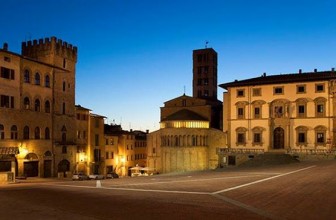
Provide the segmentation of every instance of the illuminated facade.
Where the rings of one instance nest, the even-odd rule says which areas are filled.
[[[127,131],[122,129],[120,125],[109,125],[105,124],[105,141],[106,161],[105,159],[107,173],[114,172],[121,176],[130,176],[131,172],[130,168],[137,166],[145,167],[147,164],[147,133],[140,131],[132,131],[134,130]]]
[[[43,39],[25,42],[22,43],[22,54],[18,54],[8,51],[8,45],[4,43],[4,47],[0,51],[0,64],[1,68],[0,87],[1,102],[0,107],[0,147],[18,147],[20,152],[17,156],[12,155],[10,159],[3,159],[7,156],[2,155],[0,159],[0,171],[8,170],[9,160],[15,161],[16,167],[16,174],[30,176],[50,177],[59,174],[65,175],[73,170],[75,166],[76,141],[75,102],[75,67],[77,60],[77,48],[67,43],[53,37]]]
[[[147,160],[148,166],[156,171],[165,173],[169,172],[199,170],[214,169],[219,166],[217,149],[226,145],[226,141],[225,134],[221,131],[222,127],[222,103],[217,98],[217,53],[211,48],[207,48],[193,51],[193,97],[184,95],[168,101],[164,103],[164,107],[161,107],[161,113],[160,130],[150,133],[147,138],[148,152],[148,158]]]
[[[224,94],[224,130],[228,135],[228,149],[223,152],[231,153],[244,151],[253,153],[272,152],[280,152],[294,154],[304,158],[306,154],[327,154],[332,152],[336,143],[335,134],[336,121],[335,120],[336,110],[335,106],[336,100],[334,95],[336,91],[335,87],[336,79],[336,73],[333,69],[332,71],[303,73],[291,74],[263,76],[255,78],[227,83],[219,86],[227,90]],[[233,154],[229,163],[236,163]]]

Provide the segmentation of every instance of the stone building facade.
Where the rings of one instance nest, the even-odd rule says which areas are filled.
[[[253,154],[267,152],[277,152],[288,153],[303,157],[307,154],[326,154],[331,153],[336,144],[335,131],[336,122],[335,117],[336,110],[335,105],[336,101],[334,96],[335,92],[336,73],[333,68],[333,71],[303,73],[275,75],[264,75],[260,77],[226,83],[219,86],[225,89],[223,113],[224,121],[224,130],[228,135],[228,149],[222,149],[222,154],[224,161],[233,165],[241,162],[236,157],[241,153],[246,153],[253,157]]]
[[[10,52],[6,43],[0,51],[0,64],[1,68],[0,87],[1,102],[0,109],[0,147],[5,148],[15,147],[21,152],[17,155],[12,155],[10,160],[14,160],[17,168],[16,171],[17,175],[37,176],[44,177],[56,176],[58,172],[65,175],[73,170],[75,166],[75,155],[77,150],[75,142],[76,136],[75,107],[75,67],[77,60],[77,48],[67,43],[52,37],[33,41],[23,42],[21,54]],[[8,158],[6,159],[1,159],[1,170],[7,170]],[[0,156],[3,158],[7,156]]]
[[[226,145],[225,134],[221,131],[222,125],[222,103],[217,98],[217,52],[211,48],[207,48],[193,51],[193,98],[184,94],[174,99],[167,101],[161,109],[160,129],[151,133],[147,137],[147,160],[148,166],[156,171],[165,173],[173,172],[197,170],[214,169],[219,166],[218,160],[217,149]]]
[[[131,176],[131,171],[130,169],[136,166],[142,167],[146,167],[147,163],[147,137],[145,132],[141,131],[135,131],[131,130],[129,131],[123,130],[120,125],[112,125],[105,124],[105,139],[106,143],[105,147],[106,155],[106,172],[109,173],[114,172],[121,176]]]

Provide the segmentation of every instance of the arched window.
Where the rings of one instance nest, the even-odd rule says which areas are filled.
[[[37,71],[35,74],[35,85],[40,85],[40,75]]]
[[[45,111],[46,113],[50,113],[50,102],[47,100],[45,103]]]
[[[35,111],[38,111],[39,113],[40,109],[40,101],[41,100],[37,99],[35,101]]]
[[[41,128],[37,127],[35,129],[35,139],[40,139],[40,129]]]
[[[63,126],[61,132],[62,130],[62,143],[66,143],[66,138],[67,140],[66,135],[67,130],[65,126]]]
[[[27,126],[25,126],[23,130],[23,139],[29,139],[29,127]]]
[[[14,124],[11,128],[11,139],[14,140],[15,138],[15,141],[18,137],[17,126],[15,125]]]
[[[4,139],[4,127],[1,123],[0,126],[0,139]]]
[[[50,130],[47,126],[45,129],[45,139],[48,139],[49,141],[50,137]]]
[[[25,97],[24,100],[24,108],[26,109],[30,109],[30,101],[28,97]]]
[[[65,107],[66,109],[65,103],[63,103],[62,110],[62,114],[65,114],[66,110]]]
[[[50,79],[49,75],[46,75],[45,78],[45,87],[51,88],[50,87]]]
[[[30,83],[30,74],[29,70],[25,70],[24,73],[24,82],[26,83]]]

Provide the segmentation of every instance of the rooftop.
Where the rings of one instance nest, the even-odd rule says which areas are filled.
[[[318,72],[316,71],[312,72],[300,73],[285,74],[273,75],[268,75],[264,74],[260,77],[252,78],[244,80],[236,80],[232,82],[221,84],[219,86],[224,89],[227,89],[231,87],[252,86],[256,85],[277,84],[289,83],[300,82],[321,81],[327,80],[336,79],[336,72],[333,68],[331,71],[322,71]]]

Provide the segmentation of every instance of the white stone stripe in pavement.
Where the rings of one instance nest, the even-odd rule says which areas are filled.
[[[244,184],[229,188],[214,192],[211,194],[217,194],[230,191],[244,187],[252,185],[263,182],[277,178],[288,175],[299,172],[316,167],[316,165],[312,166],[289,172],[281,174],[274,176],[259,180]]]

